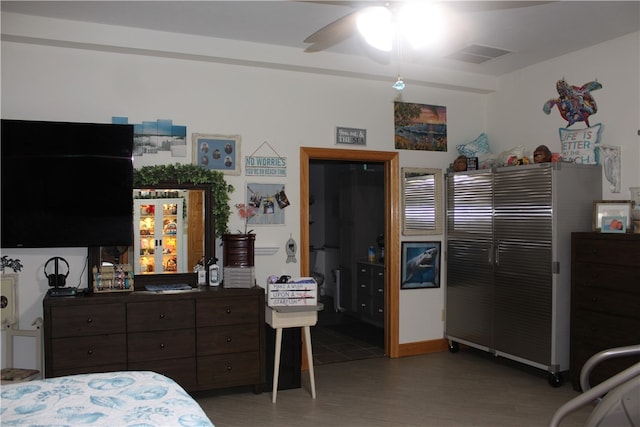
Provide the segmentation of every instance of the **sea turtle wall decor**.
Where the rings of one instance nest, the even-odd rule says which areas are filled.
[[[549,100],[544,104],[543,109],[544,113],[548,115],[554,106],[557,106],[561,116],[568,122],[567,127],[579,122],[583,122],[589,127],[589,117],[597,112],[597,106],[595,100],[591,95],[591,91],[601,89],[602,85],[597,81],[588,82],[581,86],[576,86],[570,85],[563,79],[557,81],[556,86],[557,91],[560,96],[558,98]]]

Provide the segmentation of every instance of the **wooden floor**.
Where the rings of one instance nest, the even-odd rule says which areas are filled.
[[[548,385],[546,374],[540,370],[493,356],[474,349],[462,348],[455,354],[447,352],[394,359],[382,357],[315,366],[317,400],[312,399],[309,392],[307,372],[303,372],[303,388],[279,391],[276,404],[272,404],[270,391],[255,395],[249,388],[202,393],[194,396],[217,427],[324,426],[366,427],[469,426],[515,427],[522,426],[539,427],[546,426],[557,408],[578,394],[567,380],[562,387],[554,388]],[[588,417],[592,407],[586,407],[564,419],[560,427],[582,426]]]

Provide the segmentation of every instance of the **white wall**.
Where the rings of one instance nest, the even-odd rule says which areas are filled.
[[[640,32],[632,34],[529,67],[502,77],[499,81],[499,90],[488,96],[488,136],[493,152],[498,153],[521,144],[533,151],[539,144],[545,144],[554,152],[561,152],[558,129],[566,127],[567,123],[560,115],[556,107],[548,116],[541,109],[547,100],[559,97],[555,87],[556,81],[564,78],[569,84],[578,86],[596,80],[602,84],[602,89],[591,92],[598,106],[598,112],[589,118],[590,126],[602,123],[601,144],[621,147],[622,158],[621,185],[620,193],[612,193],[603,173],[603,199],[621,200],[630,198],[629,187],[640,185],[640,105]],[[584,122],[573,124],[569,129],[582,129],[587,127]]]
[[[257,246],[276,246],[281,248],[274,256],[256,256],[256,274],[259,281],[271,274],[299,274],[300,264],[286,264],[284,245],[290,235],[299,242],[299,153],[300,146],[343,148],[334,144],[335,126],[367,128],[367,146],[361,149],[393,151],[393,101],[397,94],[390,87],[391,81],[370,80],[224,64],[205,60],[179,59],[127,52],[80,49],[2,40],[2,118],[104,122],[110,122],[112,116],[128,116],[131,123],[159,119],[172,119],[175,124],[186,125],[188,133],[237,134],[241,136],[242,155],[249,155],[265,140],[288,160],[287,178],[259,178],[260,182],[284,183],[291,205],[286,211],[285,226],[257,227]],[[501,90],[493,95],[409,85],[403,94],[403,101],[447,106],[449,151],[445,153],[400,151],[400,166],[444,168],[457,156],[454,145],[472,140],[484,131],[499,145],[506,146],[516,137],[531,149],[555,135],[562,123],[554,117],[521,117],[516,112],[541,112],[543,101],[554,96],[555,81],[564,75],[571,83],[575,81],[566,71],[591,67],[593,62],[586,54],[565,57],[537,66],[500,78]],[[625,153],[634,153],[635,160],[624,163],[626,182],[639,181],[637,167],[638,97],[623,97],[616,102],[606,102],[605,91],[626,92],[638,84],[637,35],[610,42],[607,48],[609,66],[616,69],[618,63],[637,68],[609,80],[604,70],[596,76],[586,72],[575,76],[576,83],[598,77],[605,89],[594,93],[601,109],[597,116],[612,133],[620,126],[627,136],[633,126],[633,135],[619,139]],[[42,268],[49,257],[64,256],[72,266],[69,282],[86,286],[85,249],[2,250],[2,254],[23,260],[24,269],[20,274],[20,312],[23,327],[28,327],[34,317],[42,315],[41,303],[48,286]],[[404,291],[400,295],[400,342],[405,343],[442,338],[443,331],[442,315],[444,288]],[[246,179],[243,175],[226,177],[238,189],[232,196],[231,204],[242,202],[244,184],[257,178]],[[179,161],[190,162],[192,152],[189,148],[187,158],[145,157],[136,160],[136,166]],[[68,22],[63,29],[56,20],[47,20],[47,30],[71,33]],[[77,38],[95,39],[90,27],[82,25],[74,33]],[[157,34],[147,34],[140,31],[136,43],[152,43]],[[230,230],[241,228],[241,219],[232,214]],[[428,238],[408,237],[402,240],[443,240],[443,235]],[[21,32],[29,33],[28,20],[20,25]],[[517,84],[525,75],[535,84]],[[443,267],[442,282],[446,284],[446,272]]]

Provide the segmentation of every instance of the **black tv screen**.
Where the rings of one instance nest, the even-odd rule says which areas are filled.
[[[2,119],[0,128],[1,142],[1,227],[0,244],[1,248],[76,247],[130,245],[133,237],[133,210],[132,191],[133,169],[133,125],[125,125],[12,120]]]

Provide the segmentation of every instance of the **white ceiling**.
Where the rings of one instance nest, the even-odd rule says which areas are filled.
[[[471,43],[508,50],[510,54],[479,64],[475,64],[443,58],[443,53],[411,52],[408,48],[401,48],[401,62],[492,76],[498,76],[543,61],[640,30],[640,1],[551,1],[547,2],[509,1],[452,1],[444,2],[457,11],[458,22],[455,26],[456,42],[445,46],[444,53],[450,53]],[[303,42],[306,37],[331,22],[354,11],[354,4],[359,8],[376,2],[230,1],[1,1],[1,11],[63,19],[89,22],[283,46],[302,53],[309,44]],[[357,34],[330,48],[326,52],[366,57],[375,62],[387,62],[395,60],[366,47]],[[305,55],[327,55],[324,51]],[[517,3],[519,7],[505,7]]]

